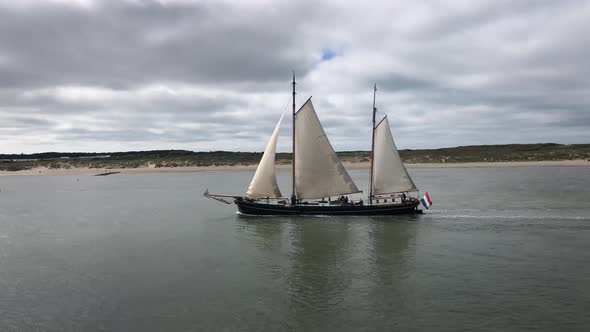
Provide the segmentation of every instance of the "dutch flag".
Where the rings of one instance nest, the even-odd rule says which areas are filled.
[[[425,193],[424,197],[420,200],[423,206],[427,209],[432,205],[432,202],[429,196],[428,192],[425,192]]]

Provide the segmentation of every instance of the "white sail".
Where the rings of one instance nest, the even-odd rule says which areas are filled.
[[[275,171],[275,160],[276,148],[279,131],[283,116],[282,115],[275,128],[273,133],[265,150],[246,194],[246,197],[254,199],[257,198],[267,198],[265,197],[276,198],[282,196],[278,186]]]
[[[416,186],[407,171],[401,159],[398,151],[395,145],[387,118],[386,116],[377,126],[375,130],[373,172],[373,193],[378,194],[404,192],[416,190]]]
[[[359,192],[358,188],[352,180],[333,149],[320,123],[310,98],[295,115],[296,132],[295,137],[295,187],[297,198],[313,199]]]

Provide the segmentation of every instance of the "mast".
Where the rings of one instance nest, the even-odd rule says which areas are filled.
[[[291,204],[295,206],[296,200],[295,175],[295,135],[296,131],[295,126],[295,116],[296,112],[295,99],[296,95],[295,86],[296,85],[295,78],[295,73],[293,70],[292,93],[292,99],[293,97],[292,104],[292,187]]]
[[[369,204],[372,204],[373,194],[373,178],[374,160],[374,156],[375,134],[375,123],[376,111],[375,100],[377,88],[376,89],[376,84],[375,82],[374,87],[373,105],[372,114],[372,132],[371,155],[370,175],[369,194]]]

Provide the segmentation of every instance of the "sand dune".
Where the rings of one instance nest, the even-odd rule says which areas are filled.
[[[217,166],[195,167],[174,167],[156,168],[152,167],[109,169],[81,168],[59,169],[51,169],[44,167],[40,167],[28,170],[18,171],[0,171],[0,176],[41,175],[69,175],[73,176],[80,175],[90,176],[107,171],[112,172],[121,172],[121,174],[173,173],[186,172],[221,171],[254,171],[257,165],[241,165],[237,166]],[[590,167],[590,162],[583,160],[568,160],[564,161],[548,161],[514,162],[495,162],[451,163],[405,164],[410,169],[417,168],[485,168],[508,167]],[[352,170],[358,170],[369,169],[371,163],[365,162],[353,163],[347,162],[343,162],[346,168]],[[290,164],[282,164],[277,166],[278,171],[288,171],[292,168]]]

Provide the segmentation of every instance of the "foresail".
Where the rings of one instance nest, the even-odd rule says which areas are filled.
[[[282,196],[278,186],[275,171],[275,160],[276,148],[279,131],[283,116],[282,116],[277,124],[273,133],[265,150],[246,194],[246,197],[253,198],[267,198],[265,197],[276,198]]]
[[[296,132],[295,137],[295,185],[297,198],[312,199],[360,192],[334,151],[320,123],[310,98],[295,115]]]
[[[377,126],[375,130],[374,159],[373,163],[374,167],[373,193],[378,194],[411,191],[416,190],[416,186],[407,171],[401,159],[398,151],[395,145],[387,118],[385,117]]]

